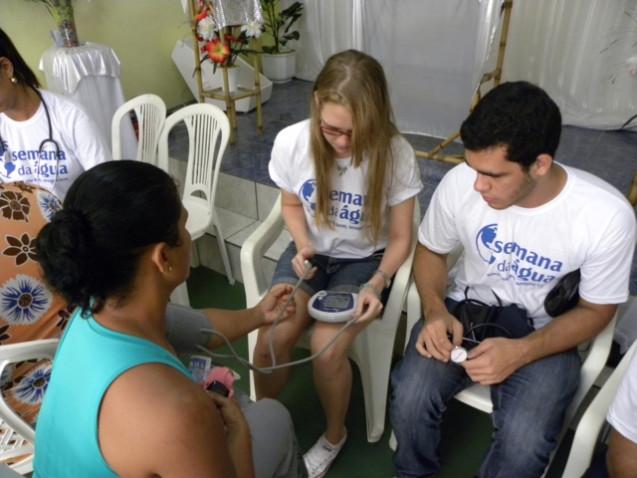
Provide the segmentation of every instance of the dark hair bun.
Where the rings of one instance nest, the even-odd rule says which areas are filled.
[[[179,222],[182,211],[182,204],[175,184],[168,174],[157,167],[140,161],[119,160],[101,163],[82,173],[71,185],[64,200],[63,208],[40,233],[36,246],[45,277],[51,287],[63,295],[71,304],[78,305],[86,312],[98,313],[109,298],[120,300],[132,293],[141,258],[152,244],[165,243],[172,247],[180,245]]]
[[[38,236],[36,245],[38,258],[50,286],[61,294],[72,303],[87,305],[94,290],[91,283],[91,278],[94,274],[94,269],[99,266],[95,262],[96,253],[94,237],[87,219],[82,212],[72,209],[62,209],[55,214],[50,223],[45,226]]]

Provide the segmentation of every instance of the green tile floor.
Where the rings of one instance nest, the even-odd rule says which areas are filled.
[[[449,406],[443,426],[443,439],[441,445],[441,455],[443,463],[441,478],[468,478],[474,475],[488,446],[491,430],[489,416],[454,401]],[[350,407],[346,423],[349,434],[348,442],[328,473],[326,478],[385,478],[394,476],[392,462],[392,452],[388,446],[389,434],[388,428],[379,443],[368,444],[366,436],[363,395],[357,371],[354,365],[354,383]],[[295,368],[291,381],[279,398],[288,408],[294,421],[299,442],[303,450],[308,449],[323,431],[323,418],[319,401],[312,382],[310,364],[304,364]],[[193,308],[220,307],[233,309],[245,307],[243,287],[240,283],[230,286],[224,276],[203,267],[194,268],[188,282],[190,297]],[[547,477],[558,478],[564,465],[570,441],[570,436],[562,445]],[[238,386],[245,391],[249,390],[248,374],[246,368],[232,361],[223,361],[242,375]],[[247,357],[247,344],[244,339],[234,344],[242,356]],[[307,353],[298,349],[298,358]]]

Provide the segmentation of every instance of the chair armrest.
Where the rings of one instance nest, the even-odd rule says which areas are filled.
[[[57,339],[47,339],[4,345],[0,346],[0,376],[9,364],[34,359],[53,359],[59,340]],[[3,394],[0,393],[0,414],[7,424],[24,438],[33,442],[35,438],[35,432],[31,426],[9,407],[4,398]]]
[[[392,287],[392,293],[390,294],[386,308],[388,309],[397,310],[400,315],[411,283],[411,274],[415,249],[415,242],[412,240],[411,250],[406,260],[400,266],[394,277]],[[398,293],[394,293],[395,290]]]
[[[409,253],[408,255],[394,275],[392,287],[383,315],[383,320],[379,322],[375,321],[374,326],[378,328],[383,328],[394,331],[402,314],[409,289],[412,282],[412,270],[416,247],[418,242],[417,235],[418,227],[420,219],[420,208],[416,199],[413,214],[413,220],[412,235]]]
[[[635,342],[628,351],[610,376],[604,384],[582,416],[577,426],[566,465],[562,477],[567,478],[580,478],[584,473],[590,464],[600,431],[605,423],[608,410],[616,394],[622,379],[637,348],[637,342]]]
[[[616,313],[611,321],[605,327],[590,343],[588,352],[582,363],[580,371],[580,382],[578,389],[569,406],[566,413],[566,419],[568,423],[572,420],[585,397],[601,373],[607,361],[610,351],[617,317]]]
[[[262,223],[245,241],[242,246],[240,254],[241,269],[245,291],[247,307],[253,307],[258,303],[268,287],[267,286],[261,265],[261,261],[267,250],[274,242],[280,234],[284,227],[284,223],[281,211],[280,195],[275,202],[274,206],[267,217]]]

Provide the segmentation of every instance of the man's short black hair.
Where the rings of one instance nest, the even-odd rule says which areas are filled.
[[[547,154],[554,157],[558,146],[561,132],[561,115],[558,107],[544,90],[528,82],[520,81],[504,83],[496,87],[483,97],[461,126],[460,134],[466,150],[481,151],[489,148],[501,146],[506,147],[508,160],[519,163],[526,169],[533,163],[540,154]]]

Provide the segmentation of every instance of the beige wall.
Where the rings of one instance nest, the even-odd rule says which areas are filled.
[[[177,40],[189,34],[189,27],[179,0],[75,0],[73,4],[78,37],[81,42],[88,41],[104,44],[113,48],[121,61],[121,81],[127,100],[142,93],[154,93],[162,97],[169,108],[191,101],[193,97],[170,58],[171,52]],[[44,84],[43,74],[37,68],[42,53],[53,44],[49,32],[56,25],[40,1],[26,0],[0,0],[0,26],[11,38],[22,55]]]

